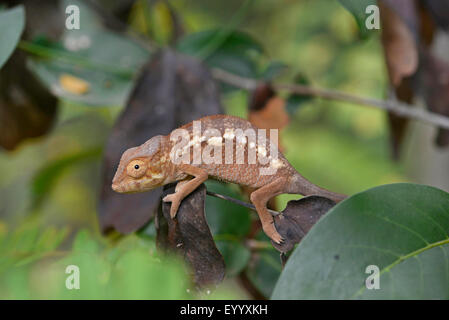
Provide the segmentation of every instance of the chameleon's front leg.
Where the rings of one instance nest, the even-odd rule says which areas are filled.
[[[196,189],[201,184],[208,179],[208,175],[206,171],[200,168],[190,165],[184,164],[179,166],[179,170],[185,173],[194,177],[193,179],[189,180],[180,181],[177,185],[174,193],[168,195],[163,198],[163,202],[171,202],[170,215],[172,219],[175,218],[177,212],[181,202],[184,198]]]

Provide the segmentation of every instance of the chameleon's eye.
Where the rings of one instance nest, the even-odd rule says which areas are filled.
[[[144,162],[140,160],[133,160],[128,164],[127,171],[128,175],[135,178],[139,178],[143,176],[144,175],[146,170],[146,166]]]

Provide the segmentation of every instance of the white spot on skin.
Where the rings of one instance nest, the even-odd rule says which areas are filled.
[[[155,174],[151,175],[151,178],[154,179],[159,179],[164,177],[165,176],[161,173],[157,174]]]
[[[271,166],[276,169],[278,169],[284,166],[284,163],[279,159],[273,159],[271,162]]]
[[[265,148],[266,147],[260,146],[258,148],[258,153],[265,157],[267,154],[267,152]]]
[[[208,144],[210,145],[217,146],[221,146],[222,144],[222,137],[213,137],[208,139]]]
[[[243,145],[247,143],[247,140],[245,136],[240,136],[237,138],[237,142],[240,144],[244,144]]]
[[[255,143],[253,142],[252,141],[249,145],[250,148],[255,148]]]
[[[233,129],[226,129],[224,134],[223,137],[224,139],[228,139],[230,140],[234,139],[235,136],[234,131]]]
[[[186,146],[187,148],[191,146],[199,146],[202,141],[202,137],[197,136],[193,136],[191,140],[189,142],[187,146]]]

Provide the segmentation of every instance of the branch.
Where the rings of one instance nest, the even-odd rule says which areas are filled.
[[[338,100],[360,105],[363,105],[389,111],[399,116],[421,121],[429,124],[438,126],[442,128],[449,129],[449,118],[439,114],[431,112],[419,107],[396,101],[388,100],[381,100],[356,96],[334,90],[315,88],[307,86],[295,84],[273,84],[273,88],[279,90],[284,90],[293,93],[317,97],[332,100]],[[246,78],[233,74],[221,69],[213,68],[212,73],[215,79],[246,90],[254,90],[261,82],[255,79]],[[149,51],[159,46],[154,43],[148,44],[149,39],[145,39],[140,35],[129,30],[128,34],[136,41]],[[103,16],[110,20],[115,20],[115,23],[123,27],[127,25],[113,15],[103,12]],[[97,11],[105,10],[99,6],[94,4],[92,0],[87,1]],[[246,7],[245,2],[241,7]]]
[[[274,90],[284,90],[293,93],[310,96],[318,97],[331,100],[338,100],[360,105],[363,105],[389,111],[399,116],[414,119],[444,128],[449,130],[449,118],[412,105],[390,100],[381,100],[356,96],[334,90],[317,88],[296,84],[272,84]],[[262,82],[255,79],[245,78],[220,69],[213,68],[212,73],[214,78],[228,84],[247,90],[253,90]]]

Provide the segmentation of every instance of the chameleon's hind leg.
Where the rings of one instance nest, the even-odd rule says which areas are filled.
[[[258,214],[261,221],[263,230],[268,237],[278,244],[282,243],[283,239],[277,231],[275,227],[274,222],[272,215],[268,212],[267,207],[267,202],[273,197],[280,194],[285,193],[284,189],[287,181],[287,178],[281,177],[274,181],[260,188],[253,192],[250,196],[251,201],[255,206]]]
[[[175,218],[177,212],[181,202],[184,198],[192,192],[208,178],[208,174],[205,170],[189,165],[180,165],[178,169],[183,172],[194,177],[193,179],[189,180],[185,180],[178,183],[176,187],[175,192],[164,197],[163,200],[165,202],[172,202],[170,210],[170,215],[172,219]]]

